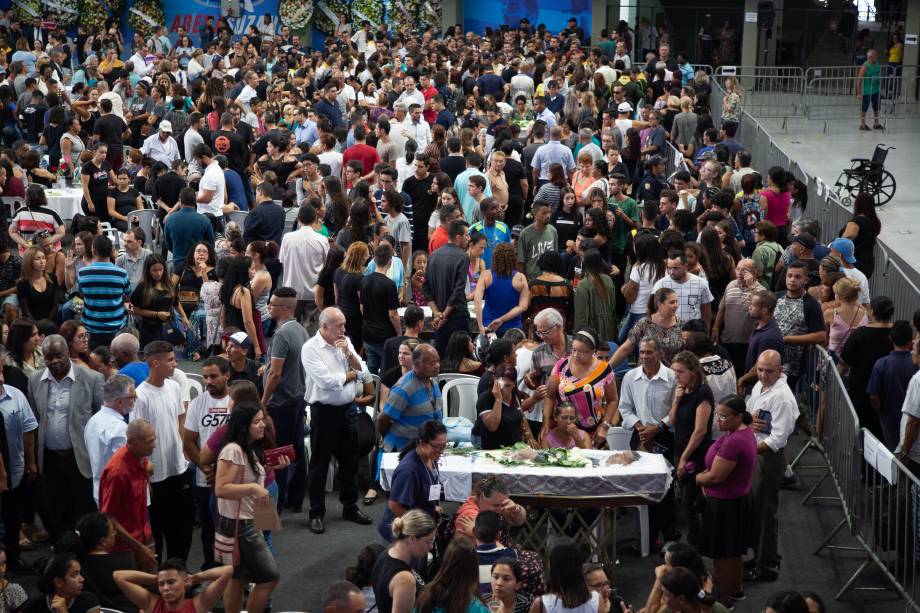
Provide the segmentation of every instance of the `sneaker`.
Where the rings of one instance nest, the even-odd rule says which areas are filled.
[[[795,490],[799,489],[800,485],[798,477],[794,474],[790,477],[784,477],[779,488],[789,490]]]
[[[742,590],[731,595],[732,602],[733,601],[744,601],[746,598],[745,592]]]

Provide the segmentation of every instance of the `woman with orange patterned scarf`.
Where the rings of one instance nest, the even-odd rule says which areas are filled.
[[[619,420],[617,411],[618,397],[614,373],[606,361],[596,357],[598,333],[590,328],[584,328],[573,335],[571,354],[557,362],[547,383],[547,396],[544,405],[543,429],[540,437],[542,441],[548,435],[556,402],[571,402],[575,406],[578,428],[593,436],[595,448],[605,445],[608,430],[616,425]]]

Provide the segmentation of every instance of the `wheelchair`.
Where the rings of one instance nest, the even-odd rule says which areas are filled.
[[[882,206],[892,199],[896,190],[896,182],[894,176],[883,167],[889,151],[896,149],[879,143],[875,149],[871,159],[857,158],[851,160],[851,167],[842,171],[835,184],[836,193],[844,205],[851,206],[854,198],[861,192],[865,192],[873,196],[876,206]]]

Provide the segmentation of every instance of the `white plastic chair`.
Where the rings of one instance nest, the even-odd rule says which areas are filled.
[[[442,395],[444,406],[444,415],[449,416],[455,416],[464,417],[475,423],[477,417],[476,406],[479,377],[463,377],[453,379],[447,382],[442,391]],[[451,393],[455,391],[457,401],[453,403]]]
[[[0,197],[4,206],[8,208],[9,214],[8,219],[12,220],[18,210],[25,206],[24,199],[16,196]]]
[[[632,430],[620,427],[615,427],[608,430],[607,438],[608,446],[611,451],[630,450],[630,443],[632,436]],[[639,515],[640,531],[640,544],[641,554],[643,558],[648,557],[649,553],[649,513],[647,505],[632,505],[626,508],[633,508],[637,509]]]
[[[479,377],[474,375],[457,373],[448,373],[446,374],[440,374],[436,377],[436,381],[440,384],[443,384],[454,380],[461,379],[472,379],[478,381]]]
[[[131,212],[127,215],[129,221],[129,225],[132,225],[134,219],[136,219],[139,227],[144,231],[146,238],[145,248],[159,243],[159,237],[155,230],[154,224],[157,214],[156,210],[148,209],[142,209]],[[156,252],[156,249],[151,249],[151,251]]]
[[[381,387],[381,381],[379,375],[371,375],[373,382],[375,391],[375,395],[373,403],[371,407],[372,409],[371,417],[375,419],[379,413],[381,408],[379,405],[380,401]]]
[[[204,387],[200,375],[192,374],[186,374],[188,381],[189,390],[191,399],[193,400],[199,395],[203,393]]]

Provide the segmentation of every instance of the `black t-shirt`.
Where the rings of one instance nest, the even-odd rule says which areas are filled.
[[[388,370],[394,366],[398,366],[398,353],[399,347],[408,337],[405,335],[401,334],[397,336],[388,338],[384,343],[380,367],[381,372]]]
[[[43,135],[48,146],[49,166],[56,168],[59,165],[61,157],[61,150],[60,141],[62,136],[67,130],[67,126],[63,125],[54,125],[50,124],[43,129]]]
[[[517,196],[523,198],[524,194],[520,182],[527,179],[527,174],[522,163],[509,157],[506,160],[505,166],[503,171],[508,187],[509,196]]]
[[[401,366],[397,364],[397,365],[386,370],[381,376],[381,384],[391,389],[393,388],[403,375]]]
[[[96,121],[94,127],[94,133],[99,137],[99,141],[107,144],[111,153],[116,153],[121,151],[123,140],[123,134],[127,126],[125,122],[118,116],[112,113],[100,116]]]
[[[476,408],[477,412],[477,419],[473,430],[481,436],[481,448],[487,450],[513,445],[522,440],[521,424],[522,418],[521,412],[515,407],[502,403],[502,413],[498,428],[493,432],[489,431],[482,422],[481,413],[494,409],[495,399],[490,388],[478,396]]]
[[[464,157],[455,155],[448,155],[448,156],[440,159],[438,163],[441,170],[450,176],[451,181],[455,181],[457,176],[466,169],[466,163]]]
[[[850,366],[849,377],[849,392],[856,408],[868,408],[868,397],[866,391],[873,368],[877,360],[889,354],[893,348],[890,338],[890,328],[884,328],[864,326],[852,330],[841,352],[841,358],[843,362]]]
[[[48,110],[48,106],[44,104],[37,105],[32,103],[24,108],[20,114],[27,132],[26,136],[29,142],[37,143],[44,128],[44,113]]]
[[[362,334],[363,340],[380,343],[400,332],[394,329],[389,316],[389,310],[394,310],[399,308],[398,292],[394,282],[384,274],[376,272],[364,277],[360,295],[363,308],[363,327]]]
[[[84,590],[73,601],[68,609],[68,613],[85,613],[94,609],[97,609],[100,605],[96,596],[89,592]],[[55,613],[50,607],[49,597],[43,594],[40,594],[28,600],[25,604],[23,608],[24,613]]]
[[[582,226],[582,218],[581,214],[574,211],[570,212],[564,212],[561,207],[551,216],[550,225],[554,226],[557,230],[558,244],[560,250],[564,249],[568,241],[576,241],[578,232]]]
[[[172,207],[178,202],[180,191],[188,186],[187,182],[174,171],[170,171],[154,180],[151,192],[151,196],[154,202],[161,199],[165,205]]]
[[[241,370],[235,370],[232,364],[230,366],[230,375],[227,383],[231,383],[238,380],[248,380],[255,384],[260,393],[262,392],[262,378],[258,375],[259,366],[254,360],[247,358],[246,360],[245,367]]]
[[[107,197],[115,199],[115,210],[120,214],[126,216],[131,212],[136,210],[136,200],[140,195],[135,188],[130,187],[124,192],[116,188],[109,189]]]
[[[178,306],[178,294],[176,293],[171,297],[166,293],[158,290],[151,293],[149,302],[145,296],[145,292],[143,287],[140,283],[135,289],[131,296],[131,304],[141,309],[159,312],[164,311],[169,312],[174,306]],[[139,324],[139,330],[142,339],[156,340],[156,338],[150,338],[158,336],[162,328],[163,321],[156,317],[136,317]]]
[[[406,179],[403,184],[403,190],[411,199],[413,211],[412,223],[413,229],[413,250],[427,250],[427,234],[428,222],[434,207],[436,194],[429,193],[433,180],[433,175],[429,174],[425,179],[419,180],[414,175]]]
[[[97,215],[107,218],[107,214],[101,213],[106,210],[106,199],[108,195],[108,191],[110,166],[107,161],[103,161],[101,166],[97,167],[91,160],[84,164],[81,170],[82,176],[89,178],[88,190],[95,206]]]
[[[687,446],[694,431],[697,411],[697,407],[704,401],[708,402],[714,411],[714,401],[712,392],[709,386],[704,383],[696,388],[693,392],[683,395],[677,408],[676,417],[676,422],[673,426],[675,439],[674,456],[675,466],[679,462],[680,458]],[[706,453],[711,442],[711,417],[707,422],[707,429],[705,437],[688,459],[696,462],[696,471],[700,472],[705,468],[704,463]]]
[[[84,588],[85,592],[97,597],[101,606],[112,608],[123,611],[133,611],[137,609],[116,584],[113,578],[113,571],[134,568],[133,555],[129,552],[118,552],[101,555],[86,555],[80,557],[81,571],[85,581]]]
[[[245,176],[248,166],[249,151],[239,133],[222,130],[219,130],[211,134],[211,143],[215,152],[227,156],[229,167],[238,172],[241,176]]]
[[[360,293],[363,277],[362,273],[348,273],[339,267],[334,274],[334,281],[335,285],[338,289],[338,305],[348,318],[356,318],[359,322],[361,317],[359,292]]]

